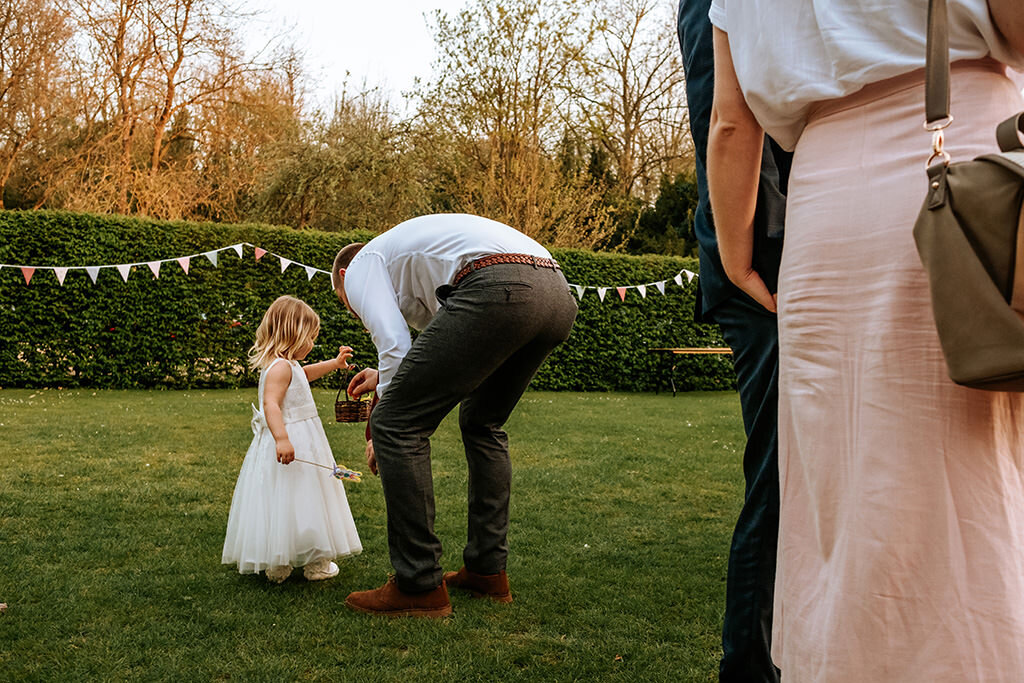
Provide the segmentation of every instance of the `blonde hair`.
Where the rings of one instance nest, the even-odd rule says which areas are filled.
[[[263,370],[277,358],[295,360],[300,349],[307,343],[313,342],[319,334],[320,326],[320,319],[317,313],[304,302],[294,297],[285,295],[276,299],[266,311],[256,332],[255,342],[248,354],[248,361],[251,368]]]

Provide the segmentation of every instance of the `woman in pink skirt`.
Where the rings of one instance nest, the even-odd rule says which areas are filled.
[[[708,152],[711,199],[725,268],[734,282],[771,311],[778,307],[780,328],[780,533],[772,655],[787,682],[820,681],[1024,681],[1024,395],[970,390],[949,381],[934,326],[926,277],[913,244],[912,227],[927,188],[924,164],[930,153],[930,135],[923,130],[927,1],[916,0],[715,0],[710,15],[716,27],[715,106]],[[946,131],[946,148],[956,162],[996,150],[995,125],[1024,107],[1024,101],[1006,66],[1024,70],[1024,32],[1018,0],[949,0],[953,124]],[[784,254],[777,301],[751,267],[751,222],[763,129],[795,154],[790,186]]]

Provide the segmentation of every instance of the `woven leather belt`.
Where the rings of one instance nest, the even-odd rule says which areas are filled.
[[[510,253],[506,254],[496,254],[484,257],[473,261],[458,272],[453,280],[452,285],[456,285],[469,274],[478,270],[492,265],[512,263],[556,270],[560,269],[559,264],[553,259],[534,256],[526,254]]]

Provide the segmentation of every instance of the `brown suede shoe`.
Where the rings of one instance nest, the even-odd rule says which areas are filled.
[[[388,581],[381,587],[373,590],[354,592],[348,595],[345,604],[352,609],[360,612],[390,616],[405,616],[434,618],[448,616],[452,611],[446,586],[443,582],[436,588],[430,591],[412,594],[401,591],[395,582],[394,577],[389,577]]]
[[[463,567],[457,572],[449,572],[444,575],[444,581],[448,586],[469,591],[475,597],[486,597],[498,603],[508,603],[512,602],[507,574],[504,570],[496,574],[485,575],[472,572]]]

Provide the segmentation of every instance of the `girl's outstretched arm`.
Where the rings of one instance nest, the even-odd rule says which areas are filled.
[[[308,381],[312,382],[336,370],[344,370],[349,368],[348,360],[352,357],[353,353],[352,348],[345,346],[340,346],[338,356],[333,359],[303,366],[303,370]]]
[[[277,461],[288,465],[294,458],[294,447],[289,440],[282,413],[282,403],[291,380],[292,369],[289,363],[277,363],[268,370],[264,391],[264,400],[262,408],[268,426],[276,442]]]

